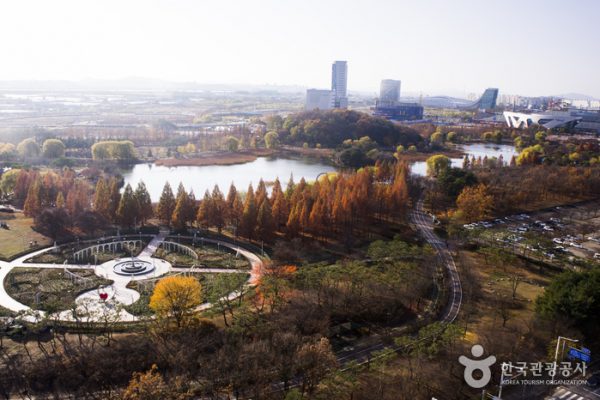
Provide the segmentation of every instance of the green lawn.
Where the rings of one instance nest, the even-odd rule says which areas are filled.
[[[27,218],[21,213],[10,214],[0,213],[0,222],[6,223],[10,228],[9,230],[0,228],[0,258],[7,259],[12,257],[22,252],[30,249],[30,242],[37,242],[39,246],[47,246],[52,244],[50,239],[38,233],[31,229],[33,222],[32,218]]]

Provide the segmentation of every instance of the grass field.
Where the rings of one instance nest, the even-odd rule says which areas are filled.
[[[33,221],[31,218],[27,218],[21,213],[10,214],[0,213],[0,221],[9,225],[10,229],[0,229],[0,259],[7,259],[26,250],[30,249],[30,242],[37,242],[39,246],[46,246],[52,244],[50,239],[32,230]]]
[[[474,252],[466,251],[461,253],[459,259],[464,269],[471,270],[468,274],[463,272],[463,282],[466,291],[470,291],[468,281],[474,279],[478,288],[473,290],[476,294],[477,304],[471,312],[469,329],[467,333],[472,340],[476,340],[483,332],[488,331],[491,326],[495,327],[497,334],[501,334],[504,331],[525,332],[535,315],[535,299],[543,293],[544,289],[558,272],[547,270],[541,271],[536,267],[520,260],[513,265],[498,266],[491,262],[487,262],[481,254]],[[505,327],[502,316],[503,313],[499,306],[499,299],[505,299],[509,304],[504,312],[506,318]],[[515,276],[519,277],[514,300],[512,296],[512,280]],[[469,301],[466,297],[463,305],[466,311],[470,308]]]

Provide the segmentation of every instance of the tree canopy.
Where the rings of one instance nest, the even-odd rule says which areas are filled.
[[[305,142],[312,146],[319,144],[326,147],[336,147],[342,144],[347,139],[356,140],[367,135],[380,146],[396,146],[400,144],[407,146],[417,144],[422,141],[421,136],[413,129],[394,124],[386,119],[351,110],[331,110],[327,111],[313,110],[290,115],[286,118],[279,133],[279,138],[282,143],[301,145]]]
[[[193,309],[201,303],[201,286],[198,280],[194,277],[174,276],[161,279],[156,285],[152,294],[149,305],[152,310],[154,310],[159,317],[166,317],[174,319],[178,327],[182,327]]]
[[[42,151],[44,158],[59,158],[64,156],[65,152],[65,145],[61,140],[57,139],[48,139],[43,142]]]
[[[17,146],[17,151],[21,157],[28,158],[32,158],[40,156],[40,147],[33,138],[29,138],[20,142]]]

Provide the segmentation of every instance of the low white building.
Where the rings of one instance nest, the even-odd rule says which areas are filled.
[[[324,110],[328,110],[332,108],[333,102],[333,93],[331,90],[315,89],[308,89],[306,92],[305,110],[313,110],[317,109]]]

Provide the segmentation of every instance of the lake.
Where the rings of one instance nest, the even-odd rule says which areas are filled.
[[[192,188],[197,199],[201,199],[207,189],[211,191],[217,183],[225,196],[232,181],[239,191],[246,191],[250,182],[256,188],[261,178],[267,183],[279,178],[284,188],[292,174],[296,183],[303,177],[308,181],[315,180],[320,173],[336,171],[334,167],[318,161],[306,159],[291,159],[262,157],[248,163],[231,165],[209,166],[179,166],[175,167],[157,166],[153,164],[137,164],[131,169],[123,172],[125,184],[130,184],[134,189],[140,181],[144,182],[149,192],[153,202],[158,202],[165,182],[170,183],[175,194],[179,184],[181,181],[188,192]]]
[[[470,156],[483,157],[487,156],[489,158],[494,157],[498,158],[501,154],[506,163],[510,162],[513,155],[518,155],[518,152],[513,145],[484,143],[475,143],[477,144],[460,145],[459,148],[460,149]],[[426,176],[427,172],[427,168],[425,160],[412,163],[411,168],[411,173],[422,176]],[[462,167],[463,158],[451,158],[452,166],[455,167]]]
[[[175,167],[157,166],[153,164],[138,164],[123,173],[125,184],[130,184],[134,189],[141,180],[145,182],[153,202],[158,202],[164,185],[168,180],[175,194],[180,181],[187,190],[193,189],[197,199],[202,198],[206,190],[212,191],[214,185],[218,184],[225,196],[232,181],[239,191],[245,191],[251,182],[255,189],[261,177],[266,183],[273,182],[278,176],[284,188],[291,174],[297,183],[303,176],[307,181],[315,180],[318,175],[322,173],[335,171],[335,167],[316,160],[262,157],[248,163],[231,165],[209,166],[179,166]],[[482,143],[459,146],[461,149],[471,156],[480,157],[498,157],[502,155],[505,162],[509,162],[512,156],[518,154],[514,146]],[[411,173],[426,176],[426,161],[420,161],[411,164]],[[463,158],[452,158],[452,166],[462,167]]]

